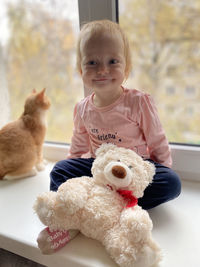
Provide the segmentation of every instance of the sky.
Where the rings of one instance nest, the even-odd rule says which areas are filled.
[[[69,20],[73,21],[73,26],[75,31],[78,31],[79,27],[78,12],[78,0],[70,1],[72,0],[0,0],[0,45],[5,46],[7,41],[9,37],[9,29],[7,15],[7,6],[9,3],[13,3],[24,2],[27,6],[30,4],[39,3],[54,17],[61,17],[66,18]]]

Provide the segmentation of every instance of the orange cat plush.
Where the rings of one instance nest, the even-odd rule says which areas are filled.
[[[10,180],[22,178],[36,175],[36,169],[39,171],[44,169],[42,148],[46,132],[46,112],[50,106],[50,102],[48,98],[45,93],[45,88],[40,92],[38,92],[34,89],[31,95],[27,97],[25,102],[24,111],[20,117],[20,118],[4,126],[0,131],[0,179],[6,179]]]

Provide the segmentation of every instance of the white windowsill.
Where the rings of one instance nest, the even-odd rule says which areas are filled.
[[[172,153],[173,165],[173,169],[180,175],[181,179],[191,181],[200,181],[200,147],[196,146],[176,145],[170,145]]]

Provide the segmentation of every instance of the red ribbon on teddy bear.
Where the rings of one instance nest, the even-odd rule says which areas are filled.
[[[122,196],[124,200],[128,202],[126,206],[126,208],[133,207],[136,205],[137,205],[138,201],[138,200],[132,193],[132,191],[128,190],[122,190],[120,189],[116,191]]]

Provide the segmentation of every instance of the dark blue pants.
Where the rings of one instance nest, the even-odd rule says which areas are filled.
[[[138,200],[138,204],[144,209],[150,209],[175,198],[180,194],[181,190],[181,183],[179,178],[177,174],[171,169],[153,161],[149,160],[151,162],[155,165],[156,169],[156,174],[154,175],[153,182],[145,189],[144,196]],[[57,191],[58,187],[67,180],[75,177],[88,176],[92,176],[91,171],[92,164],[94,160],[93,158],[86,159],[82,158],[72,159],[64,160],[57,162],[50,174],[50,190]]]

